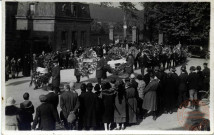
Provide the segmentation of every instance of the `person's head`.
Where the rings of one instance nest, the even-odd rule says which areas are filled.
[[[80,87],[81,91],[84,92],[86,91],[86,84],[84,83],[82,83]]]
[[[157,66],[154,67],[154,72],[158,72],[159,71],[159,67]]]
[[[197,71],[201,71],[201,66],[197,66],[196,69]]]
[[[110,89],[111,88],[111,84],[108,82],[106,82],[106,89]]]
[[[205,63],[203,65],[205,69],[208,65],[208,63]]]
[[[186,72],[186,66],[182,66],[181,69],[182,72]]]
[[[174,74],[176,71],[175,67],[171,67],[173,68],[171,69]]]
[[[70,85],[66,84],[65,86],[64,84],[64,88],[66,91],[70,91]]]
[[[53,65],[56,66],[57,66],[58,62],[56,59],[54,62],[53,60]]]
[[[23,94],[23,99],[25,100],[29,100],[29,93],[27,92]]]
[[[154,73],[152,72],[148,75],[150,75],[150,80],[153,80],[155,77]]]
[[[47,102],[47,97],[44,95],[40,95],[39,98],[40,102]]]
[[[125,83],[130,82],[130,78],[125,78]]]
[[[92,83],[87,83],[87,90],[91,92],[93,90],[93,86]]]
[[[106,84],[106,82],[102,82],[101,85],[101,89],[103,90],[107,89]]]
[[[8,106],[15,105],[16,102],[14,98],[13,97],[9,97],[7,100],[6,105]]]
[[[133,74],[131,74],[130,77],[130,79],[135,79],[135,75]]]
[[[164,67],[160,67],[159,71],[160,69],[160,72],[164,72],[165,70],[165,68]]]
[[[70,89],[73,90],[75,89],[75,82],[70,82],[69,86],[70,84]]]
[[[45,51],[42,51],[43,56],[45,53]]]
[[[114,78],[113,77],[110,81],[111,84],[115,84],[116,83],[116,79]]]
[[[137,77],[137,80],[143,80],[143,76],[141,75],[137,75],[136,79]]]
[[[52,84],[48,84],[47,89],[49,91],[53,91],[53,87]]]
[[[191,66],[190,68],[190,72],[194,72],[196,70],[195,66]]]
[[[100,92],[100,88],[101,89],[99,84],[96,84],[94,88],[94,90],[98,92],[99,90]]]

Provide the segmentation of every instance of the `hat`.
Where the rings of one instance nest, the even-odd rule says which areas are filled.
[[[27,92],[23,94],[23,97],[26,101],[29,97],[29,92],[28,94]]]
[[[133,74],[131,74],[130,78],[133,79],[135,78],[135,75]]]
[[[95,91],[99,91],[100,89],[100,85],[98,84],[96,84],[94,88]]]
[[[6,106],[7,104],[7,106],[14,105],[15,105],[16,102],[13,97],[9,97],[7,100]]]
[[[154,71],[158,71],[160,69],[158,68],[160,67],[156,66],[154,67]]]
[[[135,77],[139,80],[143,80],[143,76],[141,75],[137,75],[137,77]]]
[[[208,63],[203,63],[203,65],[208,65]]]
[[[93,88],[93,87],[92,83],[87,83],[87,88]]]
[[[45,95],[41,95],[39,96],[40,102],[46,102],[47,101],[47,97]]]
[[[191,66],[190,69],[190,70],[195,71],[196,70],[195,66]]]
[[[53,88],[52,84],[48,84],[47,89],[47,90],[51,90],[52,92]]]

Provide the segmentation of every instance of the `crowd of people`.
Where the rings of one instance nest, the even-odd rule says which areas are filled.
[[[209,79],[210,71],[205,62],[203,71],[200,66],[195,67],[191,66],[188,73],[185,65],[181,66],[181,70],[180,75],[177,75],[174,67],[169,69],[169,73],[166,73],[163,67],[148,68],[145,75],[138,74],[137,77],[134,73],[129,74],[125,73],[122,78],[107,78],[93,86],[90,82],[86,84],[82,82],[80,87],[81,91],[80,95],[77,94],[76,89],[76,83],[72,82],[68,85],[64,85],[64,90],[56,90],[54,84],[49,84],[48,89],[49,93],[46,95],[40,95],[39,99],[41,103],[36,109],[34,118],[33,119],[34,107],[29,98],[30,94],[24,93],[23,97],[25,101],[20,104],[20,108],[15,106],[15,101],[11,96],[7,100],[7,105],[5,109],[6,119],[6,130],[36,130],[34,129],[42,130],[55,130],[59,128],[59,124],[63,129],[70,130],[123,130],[128,126],[139,123],[137,122],[151,115],[155,121],[162,113],[167,113],[172,114],[175,109],[185,107],[189,107],[192,109],[197,109],[200,98],[197,92],[201,90],[209,91]],[[185,100],[190,103],[189,106],[182,104]],[[58,106],[60,107],[60,111],[57,110]]]

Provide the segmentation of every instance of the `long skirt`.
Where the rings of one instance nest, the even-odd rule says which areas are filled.
[[[156,91],[148,91],[150,92],[146,93],[144,98],[143,105],[142,104],[143,109],[149,110],[152,111],[156,111],[157,109],[157,96]]]

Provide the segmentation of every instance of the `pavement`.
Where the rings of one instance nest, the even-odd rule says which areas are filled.
[[[156,122],[152,119],[152,115],[143,120],[140,120],[137,125],[133,125],[129,127],[126,128],[126,130],[187,130],[187,125],[191,125],[194,121],[192,121],[192,115],[195,114],[193,110],[188,108],[184,108],[176,110],[171,114],[163,114],[157,118]],[[21,78],[14,79],[10,79],[10,80],[6,82],[5,96],[4,100],[11,96],[16,100],[16,103],[18,107],[21,102],[23,102],[23,97],[22,97],[25,92],[28,92],[30,95],[30,99],[32,102],[35,108],[39,106],[41,104],[39,100],[39,96],[42,94],[46,94],[49,92],[48,91],[41,89],[33,90],[34,86],[29,87],[30,82],[31,78],[29,77],[19,77]],[[76,79],[74,75],[74,70],[72,69],[67,69],[65,70],[61,70],[60,75],[61,73],[61,87],[65,84],[67,84],[72,81],[76,81]],[[203,63],[206,62],[210,63],[209,62],[208,60],[202,59],[192,58],[188,58],[186,65],[188,73],[189,71],[190,66],[201,66],[203,70]],[[209,103],[208,105],[204,105],[200,107],[196,113],[202,115],[206,118],[209,118]],[[90,78],[85,77],[81,78],[81,82],[92,82],[94,85],[96,82],[95,73],[94,73],[88,77]],[[76,90],[80,95],[80,84],[76,84]],[[176,68],[178,76],[180,73],[180,69],[181,65]],[[134,71],[136,75],[137,74],[140,74],[140,69]],[[60,111],[59,105],[58,107],[58,111]],[[111,73],[106,75],[111,76]],[[202,116],[198,117],[202,119]],[[180,115],[182,115],[181,119]],[[168,72],[168,70],[165,71]]]

